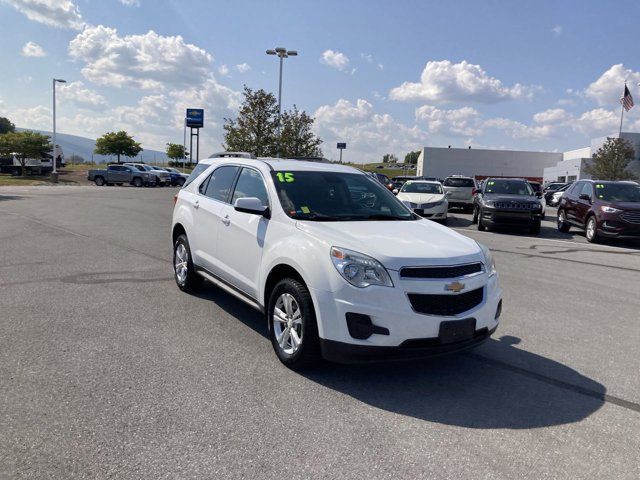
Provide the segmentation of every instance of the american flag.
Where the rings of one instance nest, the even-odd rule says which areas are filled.
[[[620,101],[626,111],[629,111],[634,105],[633,98],[627,86],[625,84],[625,88],[623,97],[621,97]]]

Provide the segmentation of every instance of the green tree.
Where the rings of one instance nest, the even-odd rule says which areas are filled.
[[[392,154],[386,153],[388,154],[383,155],[383,163],[396,163],[398,160],[396,156]]]
[[[108,132],[96,140],[94,153],[102,155],[116,155],[119,164],[121,155],[128,157],[136,157],[143,149],[139,143],[135,141],[132,137],[128,135],[126,131],[121,131],[117,132]]]
[[[404,160],[405,163],[414,165],[417,164],[418,158],[421,152],[419,151],[413,151],[406,154]]]
[[[608,138],[593,156],[593,162],[585,168],[586,173],[595,179],[604,180],[629,180],[637,178],[635,174],[627,170],[628,165],[635,157],[635,152],[633,147],[628,141],[618,138]]]
[[[15,155],[20,163],[23,176],[26,176],[26,163],[27,159],[41,159],[43,156],[51,151],[52,147],[48,136],[32,131],[22,131],[20,132],[11,132],[0,135],[0,156],[8,156]]]
[[[4,117],[0,117],[0,134],[10,133],[15,131],[15,126],[8,118]]]
[[[188,153],[186,151],[183,145],[174,143],[167,143],[166,152],[167,157],[173,160],[178,161],[178,160],[183,161],[186,157]]]
[[[257,156],[274,156],[277,152],[278,108],[275,96],[261,89],[254,91],[245,86],[243,94],[244,99],[236,119],[225,118],[223,127],[225,131],[223,148],[229,151],[241,151],[253,153]]]
[[[322,140],[316,136],[312,129],[314,119],[308,115],[305,111],[299,111],[295,104],[292,110],[284,112],[281,119],[282,125],[280,139],[280,152],[282,157],[322,157],[322,152],[320,148]]]

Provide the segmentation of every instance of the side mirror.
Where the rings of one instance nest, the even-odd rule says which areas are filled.
[[[234,208],[236,211],[262,216],[266,218],[270,218],[270,212],[269,207],[262,205],[262,202],[258,198],[254,197],[237,198],[234,204]]]
[[[392,193],[395,195],[397,195],[399,192],[399,190],[397,189],[393,189]]]
[[[541,199],[543,196],[542,192],[536,192],[535,195],[537,198]]]
[[[580,200],[583,200],[591,202],[591,197],[587,194],[580,194],[579,197]]]

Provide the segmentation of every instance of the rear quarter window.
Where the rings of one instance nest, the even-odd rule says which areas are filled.
[[[185,182],[183,186],[183,188],[190,184],[192,182],[210,166],[209,164],[204,164],[198,163],[194,168],[189,176]]]

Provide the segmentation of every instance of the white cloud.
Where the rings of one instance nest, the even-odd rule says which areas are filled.
[[[52,126],[52,112],[50,108],[40,105],[31,107],[7,108],[7,117],[11,119],[17,126],[25,128],[43,130],[51,130]]]
[[[365,62],[371,64],[375,64],[376,62],[372,54],[365,53],[361,53],[360,56]],[[376,63],[378,64],[376,65],[378,69],[382,70],[384,69],[384,65],[380,63]]]
[[[623,93],[625,79],[633,94],[634,87],[640,82],[640,72],[635,72],[630,69],[625,68],[623,64],[617,64],[612,66],[605,72],[594,82],[589,85],[583,92],[586,97],[593,100],[599,105],[613,105],[618,103]]]
[[[161,89],[168,85],[182,86],[200,83],[210,76],[210,65],[213,57],[203,49],[185,42],[181,36],[162,36],[150,30],[147,34],[119,36],[116,29],[100,26],[89,27],[75,37],[69,44],[69,53],[72,58],[85,63],[81,71],[84,77],[96,84],[118,87],[130,86],[148,89]]]
[[[511,87],[506,86],[499,80],[490,76],[478,65],[471,64],[465,61],[455,64],[447,60],[442,61],[428,61],[421,75],[420,82],[406,82],[390,91],[390,98],[397,101],[423,100],[432,103],[465,102],[493,103],[505,100],[531,98],[536,87],[530,87],[516,84]]]
[[[247,63],[246,62],[237,65],[234,67],[237,71],[241,73],[245,73],[251,70],[251,66]]]
[[[62,102],[68,102],[73,104],[80,108],[95,109],[100,109],[105,107],[108,104],[103,96],[85,87],[82,81],[77,81],[66,84],[62,84],[57,87],[57,93]]]
[[[533,117],[534,122],[541,124],[552,124],[556,125],[568,123],[572,119],[572,115],[565,110],[560,108],[550,109],[540,112],[536,113]]]
[[[230,71],[230,70],[227,65],[223,64],[224,65],[220,65],[217,70],[220,75],[224,76],[228,76]]]
[[[602,108],[598,108],[583,113],[573,121],[573,129],[589,137],[603,136],[618,131],[619,125],[620,117],[612,111],[606,110]]]
[[[452,110],[441,110],[435,107],[429,105],[425,105],[416,109],[415,114],[416,120],[425,122],[427,128],[430,133],[440,133],[449,136],[476,136],[482,133],[480,126],[480,115],[478,111],[470,107],[465,107]]]
[[[131,7],[139,7],[140,5],[140,0],[120,0],[120,4],[121,3],[126,6]]]
[[[563,27],[561,26],[556,26],[552,28],[552,31],[555,36],[560,36],[563,32]]]
[[[52,27],[77,30],[83,30],[85,23],[77,7],[73,1],[69,0],[0,0],[0,1],[10,5],[33,21],[35,21]]]
[[[380,161],[384,153],[394,153],[401,159],[409,151],[421,147],[426,142],[426,133],[415,126],[409,127],[395,120],[391,115],[375,113],[371,103],[363,99],[357,99],[355,104],[345,99],[340,99],[333,105],[323,105],[315,111],[315,129],[324,142],[324,155],[330,158],[337,158],[334,148],[336,142],[346,141],[348,145],[344,159],[356,163]]]
[[[21,54],[26,57],[42,57],[46,56],[44,49],[39,45],[34,42],[30,41],[23,46]]]
[[[328,49],[323,52],[321,56],[319,62],[331,67],[343,71],[349,64],[349,58],[341,52],[335,51]]]
[[[494,128],[500,130],[505,134],[514,139],[530,139],[537,140],[553,136],[559,131],[550,125],[537,125],[529,126],[517,121],[505,118],[493,118],[483,122],[483,127],[488,128]]]

